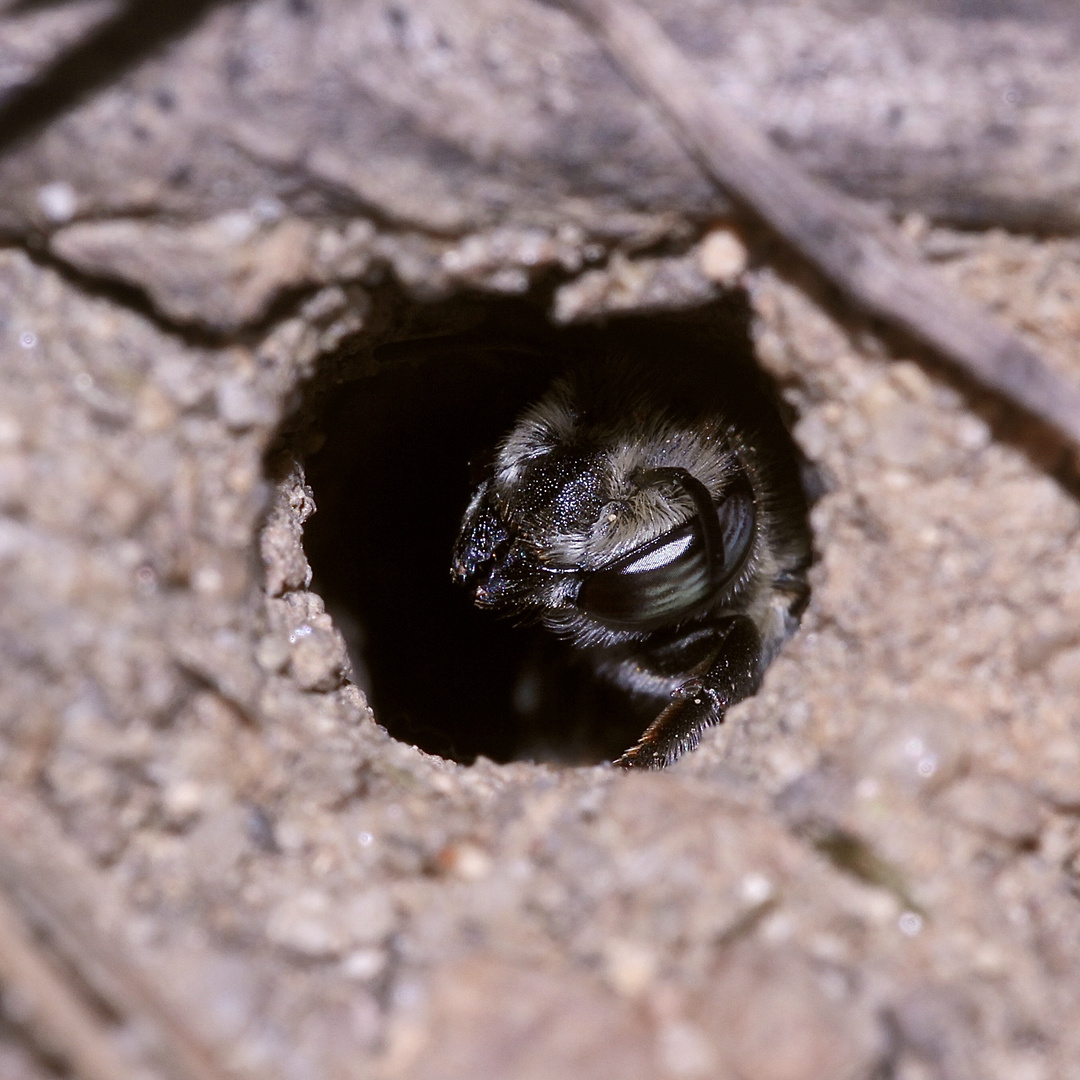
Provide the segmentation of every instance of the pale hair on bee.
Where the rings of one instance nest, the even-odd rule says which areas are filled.
[[[638,336],[598,358],[580,358],[525,410],[497,448],[493,465],[470,499],[453,554],[452,572],[483,609],[540,623],[584,652],[596,674],[639,698],[655,699],[658,716],[616,763],[628,767],[663,767],[697,744],[705,727],[721,722],[729,706],[755,692],[769,662],[794,630],[810,595],[806,580],[812,549],[799,458],[761,374],[740,358],[724,356],[712,343],[665,330]]]

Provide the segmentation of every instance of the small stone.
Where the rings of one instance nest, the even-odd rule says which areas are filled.
[[[740,891],[744,900],[752,906],[759,906],[769,901],[774,896],[774,888],[771,882],[763,874],[750,874],[743,878],[740,884]]]
[[[490,856],[475,844],[467,843],[457,843],[446,846],[438,855],[438,864],[441,869],[464,881],[477,881],[487,876],[493,867]]]
[[[655,951],[644,943],[622,939],[613,939],[607,943],[604,952],[604,972],[606,979],[616,993],[625,997],[636,997],[651,985],[655,978],[658,965]]]
[[[328,692],[340,685],[346,660],[345,644],[337,632],[330,628],[306,626],[303,633],[297,632],[291,650],[291,671],[296,682],[305,690]]]
[[[349,954],[342,963],[342,972],[347,978],[361,982],[370,982],[379,976],[385,969],[387,962],[386,953],[382,950],[374,948],[360,948]]]
[[[269,634],[260,639],[256,647],[255,654],[256,661],[261,669],[268,674],[277,674],[284,670],[290,659],[291,653],[289,642],[281,636],[276,634]]]
[[[713,281],[724,284],[733,284],[747,268],[747,249],[738,235],[732,230],[725,228],[719,228],[706,235],[699,248],[698,254],[701,270],[705,277]]]
[[[176,826],[187,824],[201,812],[206,802],[206,793],[201,785],[191,780],[181,780],[170,784],[162,791],[161,798],[162,813],[169,824]]]
[[[192,572],[192,585],[195,591],[204,595],[214,595],[220,593],[224,584],[224,576],[218,568],[213,566],[203,566]]]
[[[900,931],[907,937],[916,937],[921,931],[924,924],[924,919],[918,913],[911,911],[905,911],[898,916],[897,924]]]
[[[313,890],[307,890],[285,897],[270,914],[265,931],[270,940],[299,954],[313,958],[328,957],[340,953],[344,945],[344,936],[333,920],[330,899],[326,894]]]
[[[74,217],[77,207],[77,195],[72,185],[64,181],[55,181],[44,185],[38,190],[37,197],[39,206],[50,221],[60,224],[68,222]]]

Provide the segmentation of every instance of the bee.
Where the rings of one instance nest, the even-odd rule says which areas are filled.
[[[656,717],[615,763],[627,768],[662,768],[698,745],[703,730],[722,721],[729,707],[756,692],[767,665],[796,628],[810,596],[806,576],[812,554],[799,457],[760,373],[743,359],[718,355],[715,346],[687,338],[630,334],[600,357],[572,363],[519,418],[497,447],[493,462],[468,503],[452,555],[452,577],[469,589],[478,608],[541,625],[582,653],[596,675],[656,709]]]

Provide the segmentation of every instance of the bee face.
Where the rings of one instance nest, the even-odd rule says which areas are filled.
[[[718,722],[729,703],[752,692],[768,659],[793,627],[806,594],[804,574],[809,558],[809,539],[793,450],[768,398],[738,371],[717,379],[717,366],[679,371],[640,359],[595,363],[564,375],[521,417],[502,442],[490,476],[477,489],[466,512],[453,556],[453,576],[471,590],[476,604],[495,613],[538,621],[587,653],[598,672],[630,691],[654,694],[669,715],[657,737],[628,751],[622,764],[665,764],[695,742],[702,727]],[[705,677],[702,692],[680,705],[688,683]],[[737,686],[730,684],[731,646],[739,649]]]

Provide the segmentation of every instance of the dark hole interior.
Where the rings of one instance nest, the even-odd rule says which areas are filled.
[[[564,645],[539,628],[513,626],[473,607],[465,591],[451,583],[449,555],[479,470],[523,408],[541,394],[561,367],[602,350],[617,349],[646,327],[655,332],[658,319],[626,318],[593,328],[552,328],[540,307],[517,301],[480,304],[465,320],[452,302],[443,307],[448,333],[440,333],[439,308],[429,308],[425,331],[390,335],[350,374],[322,386],[309,403],[314,433],[322,444],[305,462],[318,510],[306,526],[305,546],[315,574],[314,584],[350,643],[357,674],[381,723],[395,738],[467,764],[481,754],[501,763],[520,758],[586,764],[613,758],[635,741],[651,718],[614,689],[595,682]],[[722,357],[747,362],[752,355],[746,302],[737,296],[682,317],[705,327]]]

